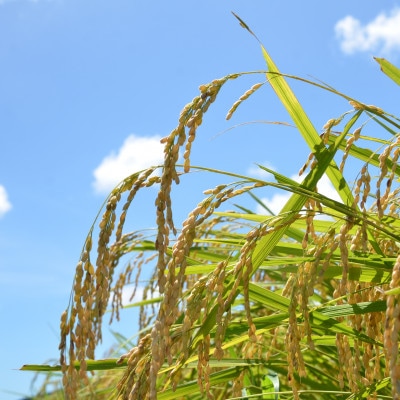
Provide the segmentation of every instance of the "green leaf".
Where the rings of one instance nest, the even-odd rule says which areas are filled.
[[[113,359],[89,360],[86,361],[88,371],[105,370],[110,370],[122,368],[125,368],[127,363],[125,359],[121,364],[117,364],[118,358],[111,358]],[[21,366],[20,370],[25,371],[47,372],[54,371],[61,371],[61,366],[57,365],[51,366],[52,365],[30,364]],[[74,364],[75,369],[80,370],[80,362],[76,361]]]
[[[189,396],[193,395],[200,394],[199,386],[197,380],[194,380],[178,386],[175,390],[169,389],[163,392],[159,392],[157,396],[157,400],[170,400],[185,396]],[[220,384],[227,382],[232,381],[240,375],[242,368],[236,367],[216,372],[211,374],[209,378],[210,384],[212,386]]]
[[[279,394],[278,394],[280,386],[278,374],[275,373],[271,371],[269,373],[265,375],[261,382],[262,386],[263,395],[262,398],[264,400],[279,400]],[[269,393],[267,392],[273,392],[270,394],[266,394],[264,393]]]
[[[375,61],[376,60],[380,66],[382,71],[391,79],[400,86],[400,69],[395,66],[385,59],[383,58],[374,57]]]
[[[360,391],[351,395],[346,398],[346,400],[356,400],[367,399],[374,395],[376,392],[389,386],[391,382],[390,378],[384,378],[379,381],[367,386],[363,387],[362,387]],[[379,395],[378,398],[380,398]]]
[[[318,311],[325,315],[334,318],[342,317],[352,315],[357,315],[374,312],[380,312],[386,310],[386,301],[381,300],[381,301],[368,302],[364,302],[352,304],[348,304],[331,306],[323,308]]]

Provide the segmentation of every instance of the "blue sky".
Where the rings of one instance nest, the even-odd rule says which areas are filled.
[[[0,309],[2,324],[0,335],[1,399],[16,399],[29,393],[32,375],[16,371],[24,363],[41,363],[57,357],[59,316],[67,305],[75,267],[86,235],[109,190],[125,175],[160,162],[161,152],[159,140],[175,127],[180,110],[197,94],[199,85],[233,72],[260,70],[265,68],[258,44],[233,18],[231,10],[241,16],[263,42],[282,72],[320,79],[366,103],[379,106],[395,114],[400,100],[399,91],[380,71],[372,56],[384,57],[400,65],[400,5],[398,1],[375,2],[355,1],[320,2],[315,0],[273,2],[249,0],[186,2],[180,1],[0,0],[0,229]],[[231,105],[254,83],[264,81],[263,75],[254,75],[229,83],[205,119],[194,145],[193,164],[247,173],[259,162],[291,176],[297,172],[309,153],[293,128],[261,123],[233,127],[249,121],[291,121],[266,85],[238,109],[230,121],[223,119]],[[292,86],[318,130],[329,120],[351,108],[342,100],[295,82]],[[203,190],[213,186],[215,179],[203,174],[192,174],[182,180],[183,199],[176,199],[182,214],[199,201]],[[135,205],[132,229],[155,226],[150,194]],[[266,201],[273,209],[283,203],[276,193],[265,192]],[[108,335],[104,348],[113,344]]]

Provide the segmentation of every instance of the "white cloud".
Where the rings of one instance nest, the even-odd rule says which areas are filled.
[[[331,199],[335,200],[339,202],[342,202],[341,198],[337,192],[333,187],[329,179],[326,175],[323,175],[319,182],[318,183],[318,192],[322,194]]]
[[[118,183],[131,174],[147,168],[161,163],[163,159],[163,146],[160,142],[161,137],[157,135],[149,137],[138,136],[131,134],[124,142],[117,154],[113,153],[104,158],[100,165],[94,171],[95,180],[93,184],[94,188],[97,193],[106,194],[110,192]]]
[[[143,296],[145,287],[143,286],[137,286],[136,289],[135,294],[132,298],[132,295],[134,290],[134,286],[132,285],[125,285],[122,289],[121,300],[123,308],[124,307],[143,301]],[[157,298],[161,296],[157,289],[151,296],[151,294],[149,290],[147,293],[147,300],[153,299]],[[111,307],[111,302],[112,298],[111,296],[109,304],[109,307]]]
[[[269,179],[273,179],[273,175],[256,165],[250,167],[247,171],[247,173],[251,176],[255,178],[259,178],[265,180]],[[264,163],[259,164],[269,169],[274,170],[274,167],[268,162],[264,162]]]
[[[288,200],[290,198],[291,194],[287,192],[281,192],[283,193],[274,194],[272,198],[262,198],[261,201],[275,214],[279,214],[279,213],[284,205]],[[257,213],[261,214],[265,212],[264,208],[258,205],[257,208],[256,213]]]
[[[0,217],[1,217],[9,211],[11,210],[12,206],[8,198],[8,195],[6,189],[3,187],[5,186],[0,185]]]
[[[262,202],[275,214],[278,214],[289,199],[292,194],[288,192],[282,192],[275,194],[270,198],[261,198]],[[337,193],[330,182],[329,178],[325,175],[323,175],[318,184],[318,192],[334,200],[342,202],[341,201],[340,197]],[[302,181],[303,177],[299,177],[298,175],[293,175],[291,179],[298,182]],[[256,213],[265,213],[265,209],[260,206],[257,206]]]
[[[352,54],[358,51],[381,51],[388,54],[391,50],[400,49],[400,8],[395,8],[387,15],[381,12],[375,19],[368,23],[363,25],[359,20],[350,15],[338,21],[335,26],[336,35],[340,42],[340,46],[343,52],[348,54]]]

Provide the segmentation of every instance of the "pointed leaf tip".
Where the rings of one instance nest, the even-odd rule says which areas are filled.
[[[395,66],[385,59],[383,58],[374,57],[375,61],[377,61],[380,66],[381,70],[391,79],[400,86],[400,69]]]
[[[255,35],[249,27],[236,13],[232,11],[232,13],[237,20],[238,20],[241,27],[245,29],[251,34],[256,37]]]

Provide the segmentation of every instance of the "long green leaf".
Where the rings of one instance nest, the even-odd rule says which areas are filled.
[[[118,359],[114,358],[112,359],[90,360],[86,361],[88,371],[105,370],[110,370],[122,368],[126,368],[126,360],[125,360],[119,364],[117,364]],[[47,372],[54,371],[61,371],[61,365],[56,365],[52,366],[50,365],[32,364],[28,364],[22,366],[20,370],[25,371]],[[80,368],[80,364],[77,360],[74,364],[74,367],[79,370]]]
[[[172,400],[180,397],[187,396],[199,395],[200,391],[199,386],[197,380],[195,380],[178,386],[175,390],[170,389],[158,393],[157,398],[159,400]],[[243,368],[239,367],[235,367],[222,370],[211,374],[209,378],[210,384],[212,386],[220,384],[227,382],[231,382],[241,374]]]

